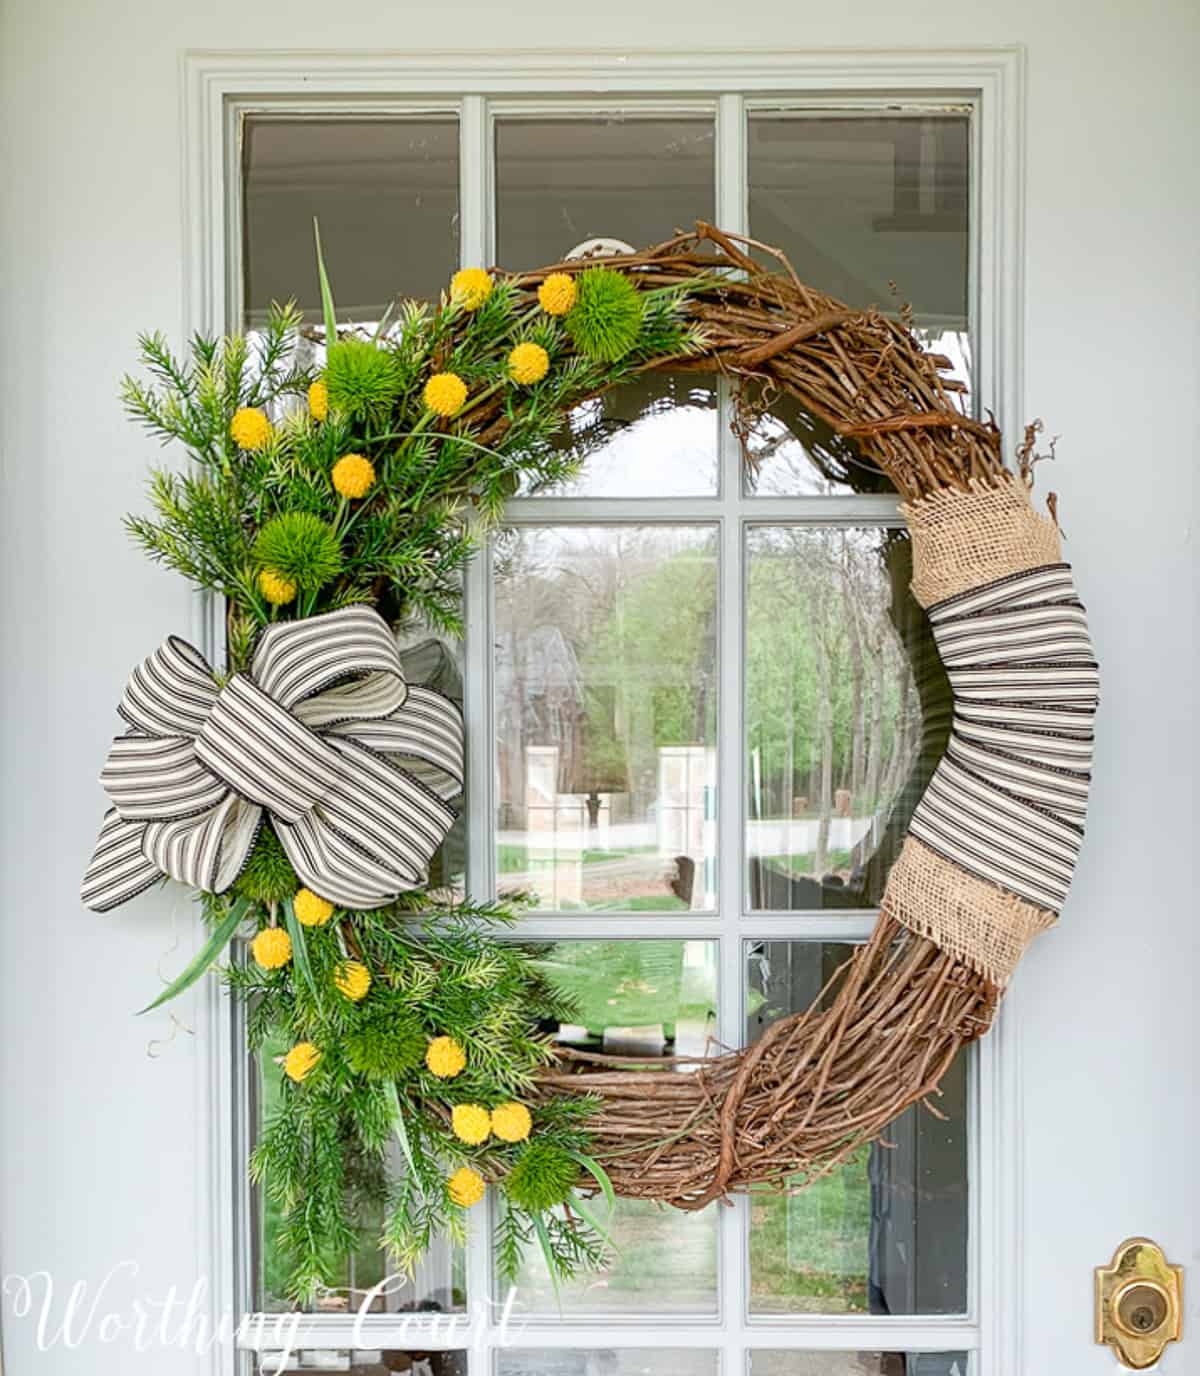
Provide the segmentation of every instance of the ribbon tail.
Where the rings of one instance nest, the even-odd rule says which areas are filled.
[[[163,872],[143,851],[144,823],[124,821],[113,807],[105,815],[94,851],[81,885],[81,898],[85,906],[94,912],[107,912],[138,895],[164,876]]]
[[[218,894],[228,889],[244,866],[262,823],[263,809],[231,793],[219,804],[203,815],[152,823],[144,827],[142,842],[145,855],[159,871],[191,887]]]

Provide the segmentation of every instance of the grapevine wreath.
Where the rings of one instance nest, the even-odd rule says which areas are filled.
[[[188,469],[153,473],[150,516],[128,518],[129,533],[149,554],[225,600],[227,664],[215,672],[193,646],[171,637],[132,673],[119,709],[127,730],[114,741],[101,780],[111,803],[82,889],[86,906],[105,912],[167,876],[199,890],[210,934],[202,951],[151,1007],[189,987],[242,934],[220,975],[245,1008],[250,1050],[281,1046],[284,1091],[250,1164],[279,1209],[295,1298],[329,1284],[365,1210],[383,1211],[382,1243],[409,1268],[439,1233],[462,1236],[466,1209],[494,1194],[501,1273],[515,1275],[524,1246],[539,1244],[555,1278],[603,1261],[608,1238],[596,1195],[648,1198],[691,1210],[748,1187],[794,1188],[825,1173],[880,1133],[904,1108],[933,1094],[960,1049],[986,1032],[1024,946],[1057,918],[1083,837],[1098,671],[1055,521],[1030,505],[1033,430],[1010,472],[996,428],[960,412],[944,360],[923,351],[904,319],[847,307],[801,282],[781,253],[702,225],[648,250],[518,274],[465,268],[437,304],[402,303],[372,333],[339,326],[318,245],[326,351],[320,367],[296,309],[277,305],[259,337],[195,338],[181,361],[157,334],[140,340],[151,381],[125,380],[130,415],[188,452]],[[783,401],[829,428],[860,487],[898,490],[911,541],[911,589],[927,615],[953,698],[953,726],[890,871],[875,932],[808,1011],[775,1022],[753,1046],[697,1061],[623,1059],[564,1048],[547,1029],[572,1015],[537,946],[505,935],[520,900],[475,904],[448,896],[437,869],[463,780],[463,718],[394,635],[407,622],[458,632],[461,569],[515,490],[548,486],[571,474],[605,431],[593,399],[655,370],[719,372],[735,385],[737,432]],[[384,1169],[396,1141],[404,1166]]]

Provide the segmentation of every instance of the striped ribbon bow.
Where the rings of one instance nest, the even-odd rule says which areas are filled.
[[[111,802],[81,889],[84,904],[95,911],[110,911],[165,875],[205,891],[221,893],[237,879],[267,814],[302,884],[340,907],[374,908],[425,882],[429,861],[456,818],[449,803],[462,789],[464,732],[461,712],[441,693],[406,683],[395,638],[378,612],[359,606],[271,627],[262,635],[248,674],[237,674],[220,687],[202,654],[174,636],[132,672],[118,710],[131,729],[114,741],[100,780]]]

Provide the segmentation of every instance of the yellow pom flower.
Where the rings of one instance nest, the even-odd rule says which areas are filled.
[[[434,374],[426,383],[423,393],[424,403],[429,410],[440,416],[449,418],[453,416],[462,408],[467,396],[467,387],[459,376],[451,372]]]
[[[573,276],[563,273],[554,273],[547,277],[538,289],[538,299],[543,311],[552,316],[563,316],[571,310],[576,303],[577,289]]]
[[[271,440],[273,433],[273,427],[264,412],[260,408],[243,407],[236,411],[230,423],[230,435],[239,448],[248,451],[256,451],[265,447]]]
[[[301,1042],[292,1047],[284,1059],[284,1071],[294,1082],[298,1083],[305,1079],[321,1058],[321,1053],[316,1046],[309,1042]]]
[[[334,910],[333,904],[306,888],[301,888],[295,895],[293,901],[293,909],[298,920],[302,925],[310,927],[323,926],[330,918]]]
[[[493,282],[489,273],[484,269],[476,267],[460,269],[452,277],[450,290],[451,300],[467,311],[473,311],[479,308],[490,295],[493,289]]]
[[[265,928],[254,938],[251,948],[253,957],[258,964],[265,969],[275,969],[286,965],[292,957],[291,941],[286,931],[281,928]]]
[[[321,379],[317,379],[308,387],[307,396],[309,411],[313,419],[319,422],[326,421],[329,410],[329,401],[327,384]]]
[[[532,1118],[529,1110],[524,1104],[513,1101],[495,1108],[491,1114],[491,1131],[500,1140],[511,1143],[523,1141],[529,1137],[532,1127]]]
[[[479,1202],[484,1196],[486,1187],[483,1178],[475,1170],[464,1166],[455,1171],[448,1181],[449,1193],[453,1202],[463,1208],[468,1208]]]
[[[291,602],[297,595],[297,584],[283,575],[269,569],[263,569],[258,576],[258,583],[260,590],[267,601],[273,605],[280,606]]]
[[[343,456],[334,464],[331,475],[334,488],[341,496],[351,499],[363,498],[375,483],[376,475],[372,463],[365,457],[358,454],[348,454]]]
[[[458,1075],[466,1066],[466,1057],[463,1048],[454,1038],[447,1036],[440,1036],[433,1039],[428,1045],[425,1058],[425,1063],[430,1072],[439,1078],[450,1079]]]
[[[522,385],[534,384],[545,377],[549,368],[549,356],[544,348],[534,342],[523,342],[514,347],[508,357],[508,370],[513,380]]]
[[[337,989],[348,999],[355,1002],[361,1001],[367,994],[371,986],[371,977],[367,967],[360,962],[352,960],[347,960],[340,963],[335,971],[334,982]]]
[[[491,1116],[486,1108],[477,1104],[459,1104],[452,1108],[452,1129],[456,1137],[469,1145],[479,1145],[487,1139],[491,1132]]]

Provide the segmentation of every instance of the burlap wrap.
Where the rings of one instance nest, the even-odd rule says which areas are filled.
[[[1001,578],[1061,561],[1061,543],[1055,522],[1033,509],[1025,484],[1014,475],[998,486],[974,485],[969,492],[944,491],[902,507],[912,536],[913,568],[912,590],[917,602],[926,607]],[[966,964],[999,987],[1004,987],[1033,937],[1055,923],[1058,917],[960,868],[910,835],[890,873],[881,906],[884,912]]]

